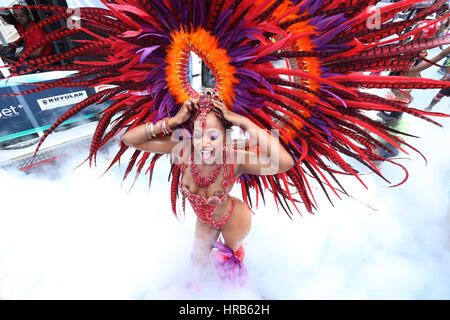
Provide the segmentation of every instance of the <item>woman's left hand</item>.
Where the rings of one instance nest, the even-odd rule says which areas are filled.
[[[223,102],[219,100],[214,99],[212,100],[214,107],[215,107],[221,111],[225,119],[226,120],[230,122],[234,125],[240,126],[246,118],[228,109]]]

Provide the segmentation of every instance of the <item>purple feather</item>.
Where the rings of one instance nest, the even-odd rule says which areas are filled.
[[[147,2],[152,5],[153,9],[155,10],[158,17],[164,24],[168,29],[168,30],[172,30],[178,28],[179,24],[176,21],[171,13],[163,2],[159,0],[153,0]],[[169,21],[165,18],[167,17],[170,21]]]
[[[162,118],[172,115],[168,112],[174,110],[175,102],[171,94],[167,91],[163,94],[161,101],[158,105],[158,110],[157,115],[155,118],[155,122],[161,120]],[[157,99],[155,99],[155,104],[157,104]]]
[[[329,94],[339,100],[344,107],[347,108],[348,108],[344,100],[340,98],[340,97],[329,91],[323,88],[321,88],[321,90]]]
[[[238,74],[247,76],[248,77],[254,80],[259,83],[265,87],[273,94],[273,88],[271,84],[267,82],[267,80],[262,76],[256,72],[253,71],[245,68],[237,68]]]
[[[323,2],[325,0],[307,0],[301,7],[299,11],[300,13],[304,13],[307,9],[308,10],[308,14],[314,14],[321,6],[322,8]]]
[[[196,25],[201,27],[204,28],[205,26],[205,20],[206,13],[205,0],[195,0],[193,1],[197,3],[196,12],[198,13],[197,18],[197,23]]]
[[[243,115],[247,115],[248,113],[244,105],[243,105],[239,102],[238,101],[234,101],[232,106],[233,108],[233,112]]]
[[[155,82],[154,82],[149,91],[153,98],[154,97],[155,97],[157,93],[161,91],[166,85],[166,81],[161,79]]]
[[[171,0],[171,2],[175,17],[176,16],[181,16],[182,14],[182,4],[181,0]]]
[[[268,56],[264,56],[255,61],[254,64],[258,64],[263,63],[275,61],[279,60],[279,58],[273,56],[267,55]]]
[[[188,14],[189,10],[188,5],[189,4],[185,3],[183,4],[183,8],[181,16],[181,22],[183,25],[184,26],[188,26],[189,23],[188,18]]]
[[[318,9],[322,7],[323,3],[323,0],[311,0],[312,3],[309,9],[309,14],[315,14]]]
[[[239,181],[242,182],[246,181],[250,181],[251,179],[249,175],[245,173],[241,174],[239,177]]]
[[[313,42],[317,47],[320,47],[324,45],[329,42],[336,37],[336,35],[347,29],[349,26],[348,24],[344,24],[342,25],[337,27],[333,30],[322,35],[315,39]]]
[[[242,63],[252,59],[256,58],[256,56],[242,56],[244,57],[240,57],[232,58],[231,61],[233,63]]]
[[[301,152],[303,152],[303,149],[299,143],[298,144],[295,140],[291,141],[294,143]]]
[[[240,21],[239,25],[237,26],[232,30],[228,32],[221,38],[220,43],[221,47],[226,49],[230,48],[232,44],[236,41],[236,39],[239,35],[245,22],[246,21]]]
[[[311,18],[310,24],[316,26],[320,31],[325,32],[348,21],[348,20],[342,13],[334,16],[328,17],[323,16],[323,15]]]
[[[232,48],[227,51],[227,53],[230,57],[235,58],[245,56],[247,56],[253,53],[257,48],[249,46],[237,46],[239,47]]]
[[[139,63],[142,64],[144,61],[152,52],[160,47],[160,45],[156,45],[154,46],[153,46],[141,49],[137,51],[137,53],[141,53],[142,52]]]
[[[320,128],[323,132],[327,134],[327,139],[329,143],[331,143],[333,139],[333,136],[330,131],[327,125],[321,120],[315,117],[310,117],[309,120],[311,122]]]
[[[228,27],[230,20],[232,16],[232,11],[233,10],[229,9],[220,13],[216,23],[212,31],[212,34],[216,36],[218,38],[222,37],[222,36]]]

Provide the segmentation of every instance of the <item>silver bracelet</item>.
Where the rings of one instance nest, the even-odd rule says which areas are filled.
[[[149,122],[146,122],[145,127],[145,133],[148,140],[152,139],[151,138],[151,136],[149,134],[148,130],[148,126]]]
[[[163,132],[164,135],[168,135],[167,129],[166,126],[164,119],[160,120],[162,121],[161,124],[161,128]]]
[[[151,136],[154,138],[158,137],[157,136],[154,132],[154,126],[152,122],[150,122],[150,128]]]

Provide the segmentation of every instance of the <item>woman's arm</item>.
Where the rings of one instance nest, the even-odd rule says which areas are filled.
[[[422,61],[417,65],[411,68],[409,71],[405,72],[405,76],[413,77],[417,77],[419,73],[428,68],[432,66],[432,63],[426,61]],[[436,63],[447,56],[450,52],[450,46],[449,46],[440,53],[434,57],[430,59],[431,62]]]
[[[172,139],[171,135],[163,136],[158,136],[163,133],[162,126],[162,119],[153,125],[153,133],[151,130],[151,125],[147,123],[137,126],[137,127],[127,131],[121,138],[122,142],[131,147],[148,152],[159,153],[171,153],[174,147],[180,143],[180,141],[176,139]],[[191,113],[197,102],[190,99],[185,101],[177,114],[173,117],[168,119],[168,124],[169,128],[173,128],[183,123],[190,118]],[[152,137],[152,134],[156,136],[158,137]]]
[[[252,151],[240,150],[235,150],[236,162],[237,162],[236,171],[240,173],[246,173],[260,175],[271,175],[287,171],[293,167],[295,163],[293,158],[279,142],[279,140],[266,130],[259,127],[249,119],[233,112],[227,109],[224,104],[218,101],[214,100],[214,105],[223,112],[225,119],[231,122],[235,125],[239,126],[246,130],[254,141],[257,143],[260,148],[260,152],[258,154]]]

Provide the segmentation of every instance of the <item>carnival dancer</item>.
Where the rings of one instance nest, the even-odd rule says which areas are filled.
[[[122,141],[127,145],[146,152],[171,154],[181,160],[178,164],[181,168],[180,190],[183,196],[183,210],[185,198],[189,201],[197,217],[194,252],[192,256],[195,264],[205,267],[208,263],[211,249],[215,248],[213,254],[216,260],[215,264],[220,264],[223,277],[231,281],[246,274],[243,264],[244,250],[241,244],[249,232],[251,225],[251,212],[242,200],[229,195],[235,181],[244,173],[256,175],[281,173],[293,168],[294,162],[292,157],[269,132],[259,127],[249,119],[233,112],[226,107],[223,101],[209,92],[198,99],[185,101],[176,115],[170,118],[165,118],[155,123],[148,122],[130,130],[122,137]],[[231,125],[239,126],[249,133],[260,146],[267,146],[265,150],[259,149],[259,153],[234,149],[230,143]],[[192,129],[190,142],[181,149],[182,155],[174,154],[174,149],[182,143],[172,135],[173,129],[187,122]],[[219,235],[223,236],[224,244],[217,242]]]
[[[377,25],[369,28],[367,21],[375,14],[370,10],[373,0],[246,0],[242,1],[224,0],[101,0],[106,8],[79,8],[79,28],[64,28],[54,31],[26,50],[11,68],[12,76],[37,69],[76,71],[66,78],[44,83],[33,83],[36,87],[20,94],[37,92],[57,86],[76,87],[108,86],[106,90],[98,92],[72,107],[45,133],[35,151],[60,124],[92,104],[113,101],[104,111],[95,131],[87,161],[94,163],[98,151],[115,136],[125,133],[109,168],[118,162],[130,147],[134,147],[124,178],[136,167],[136,178],[144,169],[151,181],[156,162],[165,154],[171,154],[180,141],[171,141],[172,131],[185,130],[193,135],[187,148],[198,161],[192,162],[184,150],[178,164],[172,155],[170,192],[172,210],[176,217],[179,194],[190,202],[198,218],[193,259],[198,264],[206,263],[209,250],[221,232],[225,243],[215,243],[213,254],[225,280],[244,273],[239,248],[250,229],[251,221],[249,211],[264,200],[264,193],[272,194],[278,210],[282,209],[290,218],[304,210],[312,214],[319,207],[310,184],[313,180],[329,199],[346,193],[338,177],[347,174],[365,185],[353,162],[358,162],[383,179],[387,180],[372,162],[383,161],[406,168],[393,160],[375,153],[377,147],[386,148],[377,138],[383,139],[403,151],[409,144],[395,135],[395,130],[369,117],[364,111],[404,112],[438,125],[431,117],[448,115],[410,108],[405,104],[359,90],[364,87],[396,90],[450,88],[449,82],[415,77],[365,75],[367,71],[406,71],[421,51],[450,43],[449,35],[431,39],[416,39],[404,44],[405,39],[415,36],[424,28],[417,28],[398,37],[391,37],[444,7],[446,0],[438,0],[428,7],[419,9],[408,21],[390,22],[395,15],[422,1],[406,0],[376,9]],[[214,78],[214,88],[209,96],[192,89],[187,72],[191,54],[196,54],[209,69]],[[94,37],[65,52],[42,58],[26,59],[37,49],[58,39],[72,36],[84,31]],[[227,140],[228,123],[242,127],[258,142],[254,149],[222,148],[215,144]],[[40,27],[68,18],[71,13],[64,8],[49,6],[31,6],[35,10],[51,11],[56,14],[39,22]],[[250,161],[256,155],[266,157],[271,165],[278,158],[279,166],[272,170]],[[233,182],[240,184],[242,201],[229,195]],[[426,24],[430,26],[448,17],[444,16]],[[75,61],[62,65],[57,63],[68,59]],[[268,133],[278,130],[277,139]],[[238,155],[250,158],[241,163]],[[223,164],[213,163],[220,159],[225,160]]]

